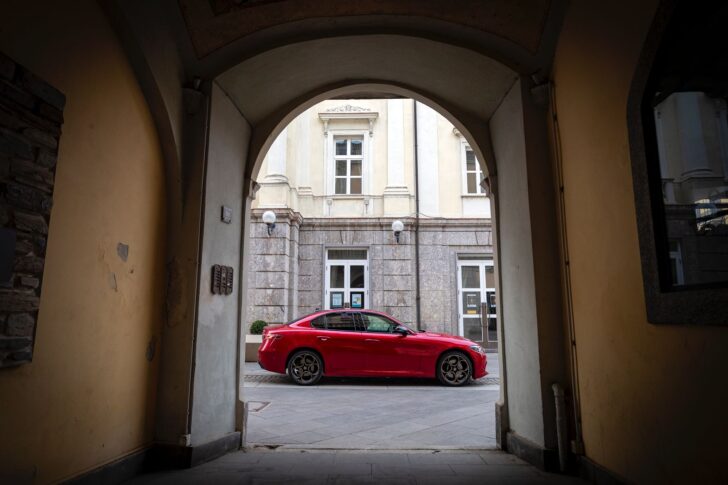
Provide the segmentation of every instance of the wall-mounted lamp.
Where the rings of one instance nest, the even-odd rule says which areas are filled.
[[[267,232],[270,237],[275,227],[276,217],[275,212],[268,210],[263,213],[262,218],[263,222],[267,225]]]
[[[404,225],[402,221],[398,220],[397,220],[392,223],[392,231],[393,231],[396,242],[399,243],[400,237],[400,235],[404,228]]]

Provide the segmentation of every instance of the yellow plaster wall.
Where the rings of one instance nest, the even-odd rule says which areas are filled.
[[[571,2],[558,44],[554,74],[563,152],[566,206],[583,419],[583,432],[588,458],[635,483],[711,483],[726,479],[725,454],[728,431],[728,391],[725,355],[728,348],[728,328],[653,325],[646,321],[626,120],[627,96],[635,69],[657,2],[599,1]]]
[[[165,198],[162,157],[148,108],[121,47],[97,3],[91,0],[75,1],[72,8],[65,2],[12,0],[0,4],[0,50],[67,94],[65,120],[60,145],[54,199],[33,364],[0,372],[0,461],[3,473],[15,474],[15,479],[32,477],[37,484],[63,479],[121,457],[148,444],[152,439],[159,345],[152,363],[144,357],[150,340],[160,340],[164,291]],[[116,255],[117,242],[130,245],[126,264]],[[117,290],[111,287],[114,273]]]

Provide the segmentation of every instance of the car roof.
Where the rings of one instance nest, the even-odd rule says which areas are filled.
[[[349,313],[358,312],[356,313],[366,312],[379,314],[389,316],[389,315],[383,312],[375,310],[368,309],[364,309],[340,308],[341,309],[336,309],[322,310],[315,312],[309,315],[320,315],[332,313],[338,313],[342,312]]]
[[[395,317],[384,312],[370,309],[360,309],[342,308],[338,309],[320,310],[299,318],[297,321],[301,321],[307,319],[315,318],[321,316],[333,313],[361,313],[363,312],[377,314],[384,316],[393,320],[398,321]]]

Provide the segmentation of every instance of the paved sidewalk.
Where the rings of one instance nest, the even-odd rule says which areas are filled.
[[[495,416],[494,405],[499,396],[497,355],[492,353],[489,357],[489,376],[463,388],[445,388],[433,380],[417,379],[324,379],[319,385],[311,387],[296,386],[285,376],[264,371],[256,364],[246,364],[246,377],[244,398],[249,404],[249,410],[246,445],[251,447],[268,445],[292,449],[419,450],[495,449]]]
[[[208,463],[191,469],[153,473],[140,476],[129,482],[136,485],[234,484],[238,485],[253,484],[375,484],[450,485],[494,483],[503,484],[544,485],[548,484],[575,485],[587,483],[577,478],[542,472],[509,454],[497,451],[463,452],[410,452],[314,451],[279,451],[234,452]]]

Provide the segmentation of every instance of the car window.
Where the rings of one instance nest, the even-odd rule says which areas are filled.
[[[326,323],[325,316],[322,315],[314,319],[310,322],[311,327],[316,328],[325,329],[326,327]]]
[[[286,323],[286,325],[290,325],[294,323],[296,323],[305,319],[318,312],[314,312],[296,318]]]
[[[325,315],[327,328],[328,330],[345,331],[357,331],[354,313],[348,312],[342,312],[340,313],[333,313]]]
[[[360,314],[364,327],[365,331],[369,332],[388,333],[392,333],[396,325],[394,322],[380,315],[362,313]]]

